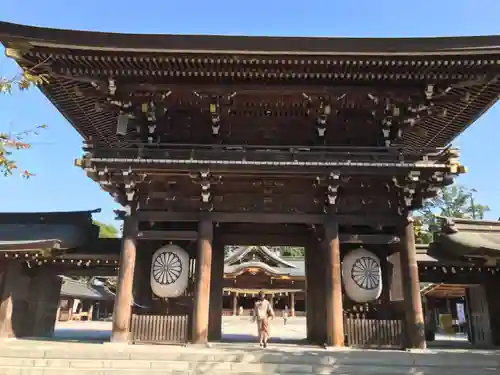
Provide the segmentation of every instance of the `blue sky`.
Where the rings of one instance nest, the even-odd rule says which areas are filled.
[[[500,0],[421,0],[417,1],[385,0],[317,1],[311,0],[193,1],[159,0],[154,1],[80,0],[52,0],[48,1],[0,0],[0,19],[4,21],[49,27],[115,32],[261,35],[390,37],[413,36],[447,36],[500,34]],[[19,131],[45,122],[50,127],[34,140],[34,148],[17,154],[20,164],[38,175],[29,181],[18,178],[0,179],[0,211],[35,211],[104,209],[96,218],[117,225],[112,210],[118,208],[110,197],[73,165],[73,160],[81,155],[81,138],[47,100],[37,90],[0,99],[0,131]],[[500,202],[497,178],[500,179],[499,147],[500,133],[500,107],[498,104],[453,143],[462,149],[461,161],[469,168],[469,173],[459,178],[458,183],[477,189],[476,202],[489,205],[492,210],[487,216],[496,220],[500,215]],[[0,75],[8,75],[15,72],[15,65],[0,55]]]

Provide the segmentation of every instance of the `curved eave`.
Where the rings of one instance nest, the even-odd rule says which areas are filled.
[[[41,46],[53,48],[89,49],[94,50],[152,52],[195,53],[230,53],[278,55],[322,55],[326,56],[343,55],[380,55],[393,56],[416,55],[441,55],[446,54],[461,55],[498,53],[500,49],[500,36],[439,37],[435,38],[338,38],[316,37],[281,37],[198,35],[127,34],[34,27],[4,22],[0,22],[0,41],[5,42],[26,42],[34,46]]]
[[[55,250],[60,249],[60,245],[61,241],[54,239],[50,239],[46,240],[20,241],[0,241],[0,251],[10,251],[29,252],[47,250]]]
[[[224,271],[224,276],[235,277],[240,275],[252,269],[258,269],[266,274],[270,276],[290,276],[286,273],[283,273],[264,263],[260,262],[248,262],[240,265],[231,266],[233,267],[233,269]]]
[[[242,259],[246,255],[250,252],[259,252],[268,257],[272,260],[281,265],[288,268],[296,268],[296,266],[284,260],[279,256],[274,253],[266,246],[247,246],[240,249],[236,251],[225,259],[224,263],[229,266]]]
[[[261,292],[264,292],[266,294],[272,294],[295,293],[299,292],[299,293],[304,291],[304,289],[296,289],[298,288],[292,289],[283,288],[275,289],[262,289],[240,288],[224,287],[222,292],[229,293],[248,294],[253,295],[257,295]]]
[[[474,257],[495,258],[500,259],[500,233],[488,233],[459,232],[451,234],[442,234],[437,237],[436,242],[441,249],[448,254],[463,257]]]
[[[8,223],[17,224],[21,222],[24,223],[32,223],[55,222],[67,223],[68,221],[92,219],[92,214],[101,212],[100,208],[92,210],[78,211],[47,212],[0,212],[0,223]]]

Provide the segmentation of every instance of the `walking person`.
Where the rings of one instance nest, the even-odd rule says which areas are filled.
[[[270,302],[266,299],[263,291],[260,291],[258,297],[258,299],[255,303],[254,311],[254,315],[257,325],[258,335],[259,339],[259,343],[261,347],[266,348],[270,333],[270,319],[274,318],[275,314]]]
[[[284,321],[284,325],[288,324],[287,323],[287,322],[289,315],[288,306],[285,306],[285,308],[282,313],[282,316]]]

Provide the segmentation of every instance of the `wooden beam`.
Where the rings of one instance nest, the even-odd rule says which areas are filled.
[[[303,214],[281,213],[248,213],[226,212],[211,212],[209,215],[214,222],[225,223],[249,223],[272,224],[323,224],[325,220],[326,216],[321,214]],[[362,215],[343,214],[333,215],[339,224],[362,225],[386,225],[390,226],[403,223],[403,218],[396,215],[372,215],[368,216]],[[137,215],[139,221],[192,222],[196,222],[200,220],[201,214],[198,212],[176,212],[154,211],[138,211]]]
[[[294,177],[298,175],[309,176],[328,175],[334,167],[344,175],[353,176],[382,176],[386,177],[401,176],[407,176],[408,172],[415,170],[423,173],[444,172],[450,172],[449,167],[443,164],[437,164],[433,166],[421,166],[417,163],[410,163],[406,166],[396,162],[392,163],[375,162],[358,165],[354,163],[348,166],[346,162],[293,162],[278,162],[262,165],[260,161],[249,161],[237,160],[228,164],[218,163],[222,156],[214,156],[214,159],[184,160],[178,160],[168,163],[163,160],[159,162],[151,161],[147,163],[141,158],[106,158],[92,160],[93,165],[100,171],[106,169],[110,172],[120,172],[131,167],[135,173],[159,174],[174,171],[180,174],[196,173],[209,167],[214,174],[223,175],[235,175],[240,176],[258,174],[265,176],[287,176]]]
[[[150,240],[196,240],[198,236],[197,231],[185,231],[179,230],[175,231],[155,230],[147,230],[138,232],[137,239]]]
[[[226,244],[245,246],[257,245],[278,246],[305,246],[308,239],[301,235],[275,234],[244,233],[225,233],[221,235],[221,240]]]
[[[282,234],[236,233],[226,233],[221,235],[225,243],[235,245],[254,245],[259,244],[271,246],[308,246],[309,237],[304,235],[296,234],[298,235]],[[381,244],[389,244],[399,242],[399,238],[393,235],[381,234],[341,234],[339,237],[341,243],[350,244],[370,244],[374,245]]]
[[[91,267],[87,268],[77,267],[73,267],[58,265],[50,265],[48,266],[40,266],[39,269],[46,269],[50,272],[54,274],[62,275],[67,276],[117,276],[118,273],[117,266],[113,267]]]

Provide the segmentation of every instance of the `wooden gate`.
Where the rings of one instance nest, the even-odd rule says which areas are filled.
[[[404,325],[402,320],[359,319],[347,318],[344,321],[344,332],[346,340],[346,346],[361,348],[387,348],[400,349],[404,348]]]
[[[132,314],[131,323],[131,342],[136,343],[178,344],[188,342],[191,338],[192,317],[193,307],[195,272],[195,259],[191,258],[189,265],[189,283],[185,292],[180,296],[176,298],[167,299],[160,301],[162,306],[161,311],[153,311],[151,309]]]

